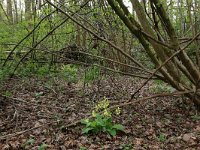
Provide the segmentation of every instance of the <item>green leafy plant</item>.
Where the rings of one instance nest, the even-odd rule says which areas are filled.
[[[47,74],[49,74],[50,71],[49,66],[50,65],[45,64],[47,65],[44,65],[38,68],[37,73],[38,76],[41,77]]]
[[[13,94],[9,91],[5,91],[3,95],[7,97],[11,97],[12,95]]]
[[[44,150],[49,146],[47,144],[43,143],[39,146],[38,150]]]
[[[20,146],[24,149],[25,149],[25,147],[30,145],[34,145],[35,141],[35,139],[31,138],[29,139],[24,143]]]
[[[75,65],[63,65],[61,69],[61,72],[62,76],[66,81],[71,82],[76,82],[77,81],[77,77],[78,69]]]
[[[15,73],[17,75],[21,77],[28,77],[36,73],[37,67],[37,65],[36,64],[29,61],[28,60],[26,64],[22,64],[17,70]]]
[[[97,114],[95,119],[93,120],[86,119],[81,122],[82,123],[86,125],[86,126],[87,127],[83,128],[83,132],[84,134],[88,134],[90,132],[96,133],[103,132],[107,133],[113,136],[115,136],[117,133],[117,131],[124,131],[124,126],[123,126],[120,124],[116,124],[112,123],[112,118],[110,117],[105,117],[99,114]]]
[[[85,83],[89,83],[97,78],[100,74],[100,68],[95,66],[94,66],[90,68],[85,72],[85,80],[84,78],[85,82]]]
[[[88,149],[84,147],[80,147],[79,150],[86,150]]]
[[[4,81],[11,73],[11,68],[7,67],[3,68],[0,68],[0,82]]]
[[[166,141],[166,136],[165,135],[161,133],[159,136],[159,141],[162,142]]]
[[[26,143],[26,144],[31,145],[33,145],[35,142],[36,141],[32,138],[30,138]]]
[[[80,122],[85,125],[85,126],[82,131],[83,134],[94,133],[96,134],[102,132],[106,133],[110,135],[115,136],[116,135],[118,131],[124,131],[124,126],[120,124],[114,124],[112,120],[112,114],[108,107],[109,107],[109,102],[105,97],[104,100],[97,104],[95,108],[92,112],[93,119],[85,119]],[[120,109],[119,108],[115,110],[116,114],[118,114],[120,113]],[[100,113],[101,109],[103,113]]]

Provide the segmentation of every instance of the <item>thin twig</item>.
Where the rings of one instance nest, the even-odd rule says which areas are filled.
[[[64,110],[65,108],[54,106],[50,106],[46,105],[38,104],[31,102],[26,101],[22,99],[11,97],[10,97],[0,94],[0,96],[5,98],[6,99],[4,100],[9,99],[19,102],[26,103],[24,104],[32,105],[40,107],[44,107],[54,109]]]

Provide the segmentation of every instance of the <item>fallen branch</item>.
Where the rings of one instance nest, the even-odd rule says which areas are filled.
[[[63,110],[63,112],[65,108],[55,106],[51,106],[39,104],[37,104],[33,102],[29,102],[22,99],[11,97],[10,97],[0,94],[0,97],[3,97],[5,99],[3,100],[9,99],[19,102],[25,103],[29,105],[32,105],[40,107],[44,107],[48,108],[55,109]]]
[[[0,140],[2,140],[16,136],[20,135],[25,133],[39,128],[45,125],[41,125],[36,127],[35,127],[22,131],[10,134],[6,135],[0,137]]]

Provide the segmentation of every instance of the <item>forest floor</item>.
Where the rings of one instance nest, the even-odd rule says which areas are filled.
[[[127,150],[131,149],[140,150],[147,149],[154,150],[158,150],[162,149],[171,150],[175,149],[180,150],[186,149],[191,150],[200,150],[200,113],[196,111],[192,105],[182,103],[183,98],[179,97],[161,97],[142,101],[123,107],[120,115],[112,118],[117,123],[121,123],[125,128],[125,132],[119,133],[114,137],[102,133],[95,135],[83,135],[82,132],[83,125],[79,124],[67,127],[72,123],[89,116],[96,103],[104,97],[108,98],[112,104],[117,104],[130,98],[130,93],[140,85],[142,81],[126,77],[107,77],[92,84],[83,86],[83,83],[79,82],[76,84],[69,84],[57,78],[49,79],[25,78],[22,79],[14,78],[4,84],[0,92],[11,98],[0,97],[0,150],[13,149],[22,149],[33,150],[41,148],[42,143],[46,144],[46,149],[51,150],[57,149],[64,150],[68,149],[77,150],[91,150],[95,149],[110,150]],[[152,82],[144,87],[139,96],[143,97],[151,95],[149,91]]]

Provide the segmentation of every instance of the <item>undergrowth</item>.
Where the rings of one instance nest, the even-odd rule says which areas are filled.
[[[101,132],[106,133],[112,136],[114,136],[120,131],[124,131],[124,126],[120,124],[115,124],[112,120],[112,116],[113,114],[109,108],[109,106],[110,104],[108,99],[104,98],[103,100],[98,103],[95,107],[95,108],[92,112],[93,119],[88,119],[88,118],[81,121],[81,123],[85,125],[85,126],[82,131],[83,134],[88,134],[92,133],[96,134],[101,133]],[[115,110],[115,114],[118,115],[120,114],[120,108],[118,108]]]

